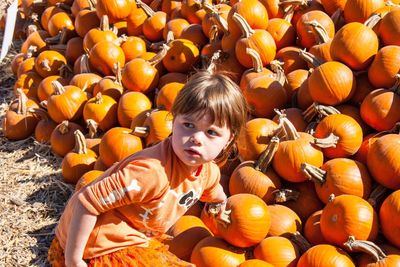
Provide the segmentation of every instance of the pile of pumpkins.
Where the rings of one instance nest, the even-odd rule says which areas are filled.
[[[174,239],[167,241],[171,251],[181,258],[200,266],[308,266],[400,266],[400,73],[400,1],[370,0],[72,0],[20,0],[18,16],[26,25],[17,29],[15,35],[24,38],[20,53],[13,58],[11,68],[16,77],[14,89],[15,97],[3,119],[2,132],[10,141],[24,139],[32,135],[38,142],[48,143],[55,154],[63,158],[61,168],[65,182],[75,184],[77,190],[95,179],[114,163],[135,152],[155,144],[170,135],[173,117],[169,112],[176,96],[192,73],[198,68],[211,68],[228,74],[242,89],[250,107],[249,118],[237,141],[238,155],[221,164],[221,183],[228,196],[227,208],[231,210],[229,224],[220,224],[202,209],[203,203],[196,203],[168,232]]]

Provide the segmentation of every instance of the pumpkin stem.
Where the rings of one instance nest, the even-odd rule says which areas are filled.
[[[224,35],[229,35],[228,24],[226,20],[220,16],[217,12],[213,12],[211,15],[211,19],[221,28],[224,33]]]
[[[290,238],[298,247],[300,251],[300,255],[304,254],[307,250],[311,248],[312,246],[308,241],[300,232],[297,231],[293,233],[290,233]]]
[[[255,30],[252,29],[244,17],[239,14],[240,13],[235,12],[232,17],[232,18],[237,24],[241,30],[242,34],[242,38],[248,38],[255,33]]]
[[[97,122],[92,119],[88,119],[87,121],[86,119],[87,126],[89,130],[88,137],[91,138],[95,138],[97,135],[98,126]]]
[[[33,33],[38,31],[38,29],[36,25],[31,24],[31,25],[28,26],[26,32],[26,36],[28,36]]]
[[[30,45],[24,57],[24,59],[27,59],[32,57],[35,52],[36,54],[37,50],[37,46],[35,46],[31,45],[31,47]]]
[[[89,9],[91,10],[95,10],[96,9],[97,1],[95,0],[89,0],[87,1],[89,5]]]
[[[300,53],[300,57],[308,63],[312,65],[313,67],[317,67],[325,63],[322,59],[318,58],[314,55],[310,53],[305,51],[306,50],[300,50],[299,55]]]
[[[140,127],[138,126],[133,129],[133,134],[139,137],[147,137],[149,135],[150,129],[148,126]]]
[[[76,130],[74,133],[75,139],[75,143],[74,152],[78,154],[87,154],[87,148],[85,138],[81,131],[80,130]]]
[[[55,80],[51,82],[51,84],[54,90],[54,94],[56,95],[60,95],[64,93],[65,93],[65,88],[59,81]]]
[[[385,187],[381,185],[377,185],[379,186],[376,186],[370,194],[370,195],[367,201],[375,208],[378,202],[385,197],[387,192],[388,192],[388,188]]]
[[[101,92],[98,92],[95,97],[95,104],[102,104],[103,102],[103,98]]]
[[[44,100],[40,102],[39,105],[46,110],[47,110],[47,104],[48,104],[47,100]]]
[[[139,8],[140,6],[149,18],[153,17],[155,14],[154,10],[151,9],[148,5],[144,3],[140,0],[136,0],[136,2]]]
[[[328,198],[328,202],[332,202],[335,198],[335,196],[332,192],[332,194],[330,194]]]
[[[207,14],[211,14],[215,12],[218,12],[216,8],[212,5],[203,1],[202,5],[202,9],[204,9],[205,10]]]
[[[378,13],[375,13],[371,14],[369,18],[364,22],[364,25],[372,29],[374,27],[378,24],[378,22],[382,20],[382,15]]]
[[[330,39],[330,38],[327,31],[326,30],[317,20],[313,20],[305,23],[306,25],[310,25],[316,36],[318,40],[317,39],[318,44],[320,44],[327,43]]]
[[[40,63],[40,67],[47,71],[51,71],[51,68],[49,64],[49,62],[50,64],[49,59],[45,58],[47,59],[45,59]]]
[[[291,6],[288,6],[284,8],[284,12],[283,19],[288,22],[290,23],[292,21],[294,14],[295,9],[294,6],[290,5]]]
[[[302,163],[300,167],[300,171],[310,180],[314,181],[315,182],[319,182],[320,185],[324,184],[326,180],[326,176],[327,172],[319,168],[307,163]]]
[[[88,54],[83,54],[80,59],[80,73],[91,73],[92,71],[90,69],[89,58]]]
[[[154,66],[162,61],[165,56],[166,56],[168,51],[171,48],[168,45],[164,44],[163,43],[162,48],[153,58],[148,61],[152,66]]]
[[[280,6],[284,6],[288,5],[295,6],[305,7],[309,6],[309,0],[281,0],[278,5]]]
[[[287,79],[285,75],[283,67],[284,64],[285,63],[279,60],[274,60],[270,62],[271,69],[275,74],[275,78],[283,87],[287,83]]]
[[[316,103],[318,102],[313,102],[313,104],[308,107],[303,113],[303,115],[306,121],[309,122],[313,120],[315,116],[319,115],[317,121],[321,120],[324,117],[334,114],[342,114],[337,109],[332,106],[327,106],[320,104]]]
[[[251,57],[253,64],[253,71],[257,73],[261,73],[263,69],[263,66],[261,58],[258,52],[255,50],[251,48],[246,48],[246,54],[247,54]]]
[[[283,203],[288,201],[291,200],[297,201],[298,197],[300,196],[300,192],[292,189],[278,189],[274,191],[273,190],[274,198],[276,203]]]
[[[17,114],[24,115],[26,115],[27,111],[27,104],[28,98],[24,92],[23,92],[22,88],[18,88],[17,91],[18,97]]]
[[[304,131],[305,132],[311,135],[314,135],[316,127],[317,127],[318,123],[315,121],[313,121],[309,123]]]
[[[339,137],[334,134],[335,133],[330,133],[328,137],[324,138],[314,138],[314,144],[321,148],[325,148],[336,147],[337,143],[338,143]]]
[[[273,136],[270,141],[266,148],[262,153],[257,160],[254,165],[254,169],[263,173],[265,173],[267,170],[278,148],[279,143],[279,139],[277,136]]]
[[[109,19],[107,15],[103,15],[100,20],[100,25],[99,27],[101,31],[108,31],[110,30]]]
[[[395,77],[396,81],[394,85],[390,88],[388,89],[391,91],[395,93],[396,94],[400,95],[400,74],[396,74]]]
[[[58,127],[57,126],[59,132],[63,135],[69,132],[69,121],[65,120],[63,121],[62,122]]]
[[[344,247],[345,246],[351,251],[355,251],[367,253],[369,255],[374,258],[375,262],[381,261],[382,260],[386,258],[387,256],[383,251],[382,249],[377,246],[377,245],[370,241],[358,240],[356,240],[354,236],[349,236],[348,240],[344,243]]]
[[[286,136],[287,140],[296,140],[300,138],[300,136],[293,124],[285,117],[279,118],[282,122],[284,129],[286,133]]]
[[[113,69],[114,75],[115,73],[115,78],[114,83],[120,85],[122,85],[122,71],[121,67],[120,62],[116,62],[118,63],[114,63]]]

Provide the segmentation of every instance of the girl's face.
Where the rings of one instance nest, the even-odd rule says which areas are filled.
[[[215,159],[220,153],[229,143],[233,137],[229,128],[225,127],[220,127],[212,123],[209,115],[207,115],[200,117],[196,114],[190,115],[178,115],[174,118],[172,140],[172,146],[176,155],[180,158],[179,159],[187,165],[196,168],[205,163]]]

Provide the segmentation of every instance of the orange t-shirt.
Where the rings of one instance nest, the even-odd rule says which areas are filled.
[[[84,251],[84,260],[110,253],[133,245],[146,246],[149,237],[156,236],[164,233],[198,200],[206,202],[221,202],[225,196],[222,187],[219,183],[220,173],[218,166],[214,163],[208,163],[201,166],[196,174],[192,174],[186,165],[182,163],[173,151],[169,137],[159,144],[136,153],[109,168],[105,173],[94,182],[86,186],[72,196],[67,205],[56,229],[56,235],[62,247],[65,248],[70,222],[73,216],[75,203],[79,201],[92,213],[98,216],[96,224],[90,235]]]

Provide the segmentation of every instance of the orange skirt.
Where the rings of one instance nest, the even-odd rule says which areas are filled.
[[[168,251],[168,246],[154,239],[151,239],[148,247],[141,247],[133,246],[105,255],[86,260],[88,266],[99,267],[113,267],[117,266],[136,267],[143,267],[170,266],[185,267],[194,266],[194,265],[180,259],[175,255]],[[65,263],[64,252],[57,238],[54,238],[48,252],[48,260],[51,266],[56,267],[65,267]]]

